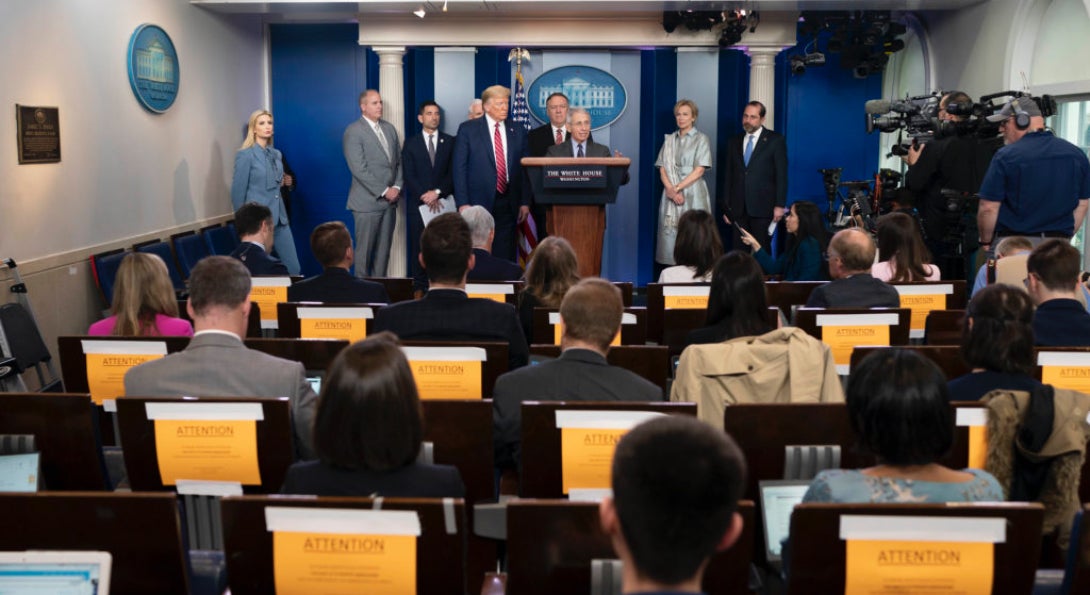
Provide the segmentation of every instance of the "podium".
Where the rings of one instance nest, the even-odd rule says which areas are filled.
[[[600,276],[605,220],[605,205],[616,201],[618,188],[625,180],[630,158],[523,158],[520,162],[527,173],[536,202],[548,205],[547,232],[565,238],[572,246],[577,256],[580,277]]]

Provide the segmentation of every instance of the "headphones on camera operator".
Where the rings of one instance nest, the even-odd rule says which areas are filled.
[[[1014,119],[1014,124],[1018,130],[1025,130],[1029,128],[1031,121],[1031,117],[1026,111],[1022,109],[1017,98],[1012,100],[1011,105],[1015,112]]]

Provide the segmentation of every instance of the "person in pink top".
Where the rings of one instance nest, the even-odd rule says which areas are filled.
[[[118,270],[113,296],[112,315],[91,325],[87,334],[95,336],[194,336],[191,322],[180,318],[176,299],[165,263],[157,255],[135,252],[125,257]]]
[[[919,227],[914,219],[907,214],[894,212],[879,217],[877,229],[878,249],[881,261],[871,267],[871,276],[888,283],[898,283],[940,280],[940,269],[930,262],[931,256],[923,241]]]

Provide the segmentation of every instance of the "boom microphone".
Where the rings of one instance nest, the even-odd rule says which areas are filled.
[[[865,111],[867,114],[878,115],[888,114],[891,110],[892,104],[891,100],[875,99],[866,101],[865,106]]]

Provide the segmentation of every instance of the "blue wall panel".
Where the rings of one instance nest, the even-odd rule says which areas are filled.
[[[677,102],[677,54],[673,48],[645,50],[641,51],[640,108],[640,151],[645,163],[654,164],[665,135],[677,129],[672,107]],[[642,167],[638,179],[640,191],[639,207],[642,215],[639,220],[638,273],[635,282],[639,287],[658,280],[653,275],[658,210],[663,187],[656,167]]]
[[[800,47],[783,52],[777,62],[777,80],[786,79],[786,102],[782,111],[785,118],[784,130],[788,141],[789,177],[788,204],[800,199],[815,202],[824,212],[828,206],[819,169],[839,167],[843,168],[842,181],[872,179],[878,168],[879,135],[866,135],[864,127],[864,104],[866,100],[882,97],[882,76],[877,75],[862,79],[854,78],[851,71],[840,67],[840,54],[826,52],[827,62],[825,66],[808,68],[804,75],[789,74],[786,57],[787,53],[799,53]]]
[[[271,25],[271,93],[275,123],[275,146],[282,151],[296,174],[297,188],[294,194],[291,217],[293,231],[304,274],[315,274],[321,270],[309,247],[309,233],[317,225],[328,220],[342,220],[352,229],[353,225],[345,204],[351,179],[344,161],[341,141],[344,127],[360,116],[357,97],[366,86],[367,72],[364,49],[358,45],[358,26],[354,24],[322,25]]]

